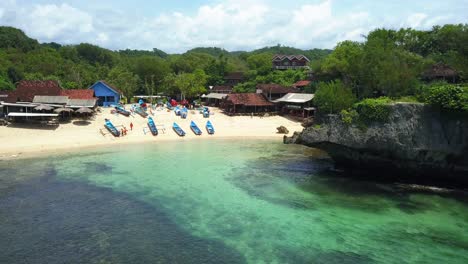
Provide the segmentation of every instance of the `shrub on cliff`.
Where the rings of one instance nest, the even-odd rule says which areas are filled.
[[[374,122],[372,121],[380,122],[384,122],[388,121],[391,111],[389,104],[392,102],[390,98],[386,97],[378,97],[380,98],[371,99],[371,98],[363,100],[355,104],[354,107],[359,114],[360,119],[366,122]]]
[[[338,113],[342,110],[350,108],[356,100],[356,96],[352,93],[351,89],[346,86],[339,80],[328,82],[323,82],[319,83],[318,88],[315,94],[314,101],[318,108],[320,112],[325,113]]]
[[[462,87],[457,85],[443,84],[434,84],[426,89],[423,94],[424,100],[427,104],[430,104],[444,109],[453,110],[461,110],[468,111],[468,87]]]

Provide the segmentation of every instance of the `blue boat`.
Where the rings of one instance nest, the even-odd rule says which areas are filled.
[[[151,132],[154,136],[158,135],[158,131],[153,119],[151,118],[153,117],[148,117],[148,126]]]
[[[211,135],[215,133],[215,130],[211,122],[208,120],[206,124],[206,129],[209,135],[210,133]]]
[[[209,118],[210,114],[208,108],[205,108],[207,109],[203,111],[203,117],[205,118]]]
[[[123,115],[128,117],[128,115],[129,117],[131,113],[123,108],[124,107],[118,106],[115,107],[116,112]]]
[[[106,127],[106,128],[113,136],[118,137],[120,136],[120,131],[108,120],[107,119],[104,126]]]
[[[173,125],[173,129],[175,132],[177,134],[182,137],[183,135],[184,137],[186,133],[174,122]]]
[[[191,121],[190,126],[191,130],[193,131],[195,135],[201,135],[202,133],[202,132],[199,127],[198,127],[194,121]]]
[[[188,114],[188,109],[184,107],[180,112],[181,118],[186,119],[186,118]]]
[[[177,116],[180,116],[181,114],[181,109],[178,105],[177,107],[175,107],[174,111]]]
[[[173,108],[171,104],[169,103],[171,102],[167,102],[166,105],[166,107],[170,110],[174,109]]]
[[[148,113],[145,111],[144,110],[142,107],[136,107],[135,110],[135,112],[144,118],[148,117]]]

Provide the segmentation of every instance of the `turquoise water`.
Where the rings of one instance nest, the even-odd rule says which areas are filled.
[[[90,150],[40,159],[0,162],[0,263],[468,263],[468,213],[467,198],[463,193],[456,195],[443,195],[403,191],[396,185],[353,180],[331,172],[332,163],[318,151],[299,146],[267,141],[243,141],[199,140],[123,146],[102,151]]]

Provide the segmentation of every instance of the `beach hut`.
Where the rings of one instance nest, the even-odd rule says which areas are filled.
[[[266,112],[273,111],[275,105],[267,100],[263,94],[255,93],[237,93],[233,94],[230,94],[226,97],[224,106],[228,113],[249,113]]]
[[[116,88],[101,80],[92,85],[89,89],[90,89],[94,90],[94,94],[98,99],[98,105],[101,106],[107,106],[118,105],[122,96],[122,92]]]

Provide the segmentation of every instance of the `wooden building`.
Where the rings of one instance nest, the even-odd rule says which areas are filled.
[[[230,86],[234,86],[245,81],[244,73],[242,72],[232,72],[230,73],[229,73],[224,77],[225,85]]]
[[[272,58],[273,69],[280,70],[286,70],[291,69],[295,70],[300,69],[309,69],[308,65],[307,65],[310,61],[306,56],[302,55],[274,55],[273,60]]]
[[[432,81],[441,80],[446,81],[450,83],[455,83],[459,81],[459,75],[456,70],[455,70],[446,64],[442,63],[438,63],[433,65],[423,73],[423,79],[427,81]]]
[[[223,86],[215,86],[209,91],[212,93],[214,93],[229,94],[233,92],[233,86],[225,85],[221,85]]]
[[[300,92],[299,90],[293,87],[284,86],[276,84],[259,84],[256,86],[257,92],[262,94],[270,101],[280,98],[289,93],[295,93]]]
[[[272,101],[277,104],[282,114],[293,115],[291,116],[308,117],[314,115],[315,109],[312,105],[312,101],[315,95],[314,94],[296,93],[289,93],[279,99]]]
[[[231,114],[240,113],[250,113],[269,112],[275,110],[275,105],[267,100],[263,94],[257,93],[235,93],[227,95],[224,103],[224,107],[226,112]]]

